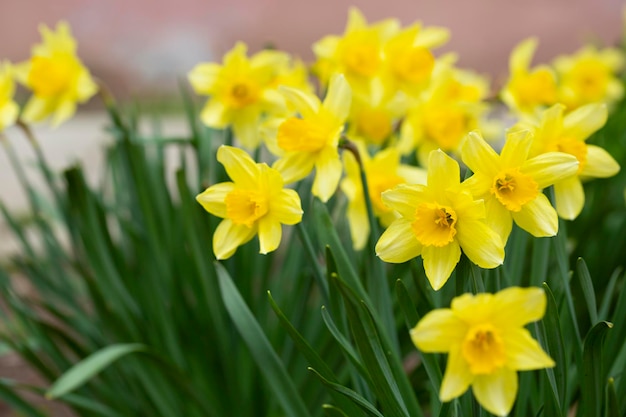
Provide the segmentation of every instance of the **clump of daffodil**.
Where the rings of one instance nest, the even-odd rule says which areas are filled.
[[[616,102],[623,96],[623,90],[622,81],[615,75],[624,67],[624,57],[623,52],[615,48],[598,49],[591,45],[584,47],[572,55],[557,57],[554,61],[554,66],[559,77],[559,102],[565,104],[567,111],[571,111],[583,105],[591,103],[604,102],[608,104]]]
[[[190,83],[197,94],[210,96],[199,117],[205,125],[219,129],[232,127],[234,134],[244,147],[250,150],[256,149],[260,143],[259,127],[262,121],[262,115],[269,113],[282,113],[286,111],[284,98],[277,90],[279,78],[288,79],[289,56],[281,51],[265,50],[257,53],[249,58],[247,54],[247,46],[240,42],[223,57],[223,64],[213,63],[202,63],[195,66],[188,75]]]
[[[444,285],[460,259],[461,251],[474,263],[483,268],[494,268],[503,263],[504,255],[504,247],[501,237],[485,223],[485,207],[482,200],[477,200],[460,184],[460,169],[458,163],[441,151],[431,151],[428,167],[426,185],[412,185],[402,184],[382,193],[382,202],[400,214],[383,233],[376,246],[376,253],[384,262],[401,263],[421,255],[423,259],[426,275],[434,289],[438,290]]]
[[[226,259],[233,255],[237,248],[249,241],[257,234],[259,238],[260,254],[266,254],[274,250],[279,246],[282,235],[282,224],[293,225],[301,222],[302,212],[300,198],[294,190],[283,188],[284,182],[279,172],[263,163],[255,163],[244,150],[222,145],[217,151],[217,159],[224,167],[231,181],[217,184],[210,187],[196,197],[197,201],[210,213],[224,219],[218,226],[213,236],[213,251],[217,259]]]
[[[400,25],[399,21],[395,19],[388,19],[370,25],[358,9],[352,6],[349,11],[348,20],[343,36],[330,35],[323,38],[313,45],[313,50],[317,58],[314,68],[323,84],[327,84],[333,73],[343,73],[353,89],[367,89],[371,79],[379,75],[383,67],[384,47],[387,41],[399,31]]]
[[[15,83],[12,65],[8,62],[0,62],[0,132],[13,125],[18,117],[19,107],[13,99],[15,90]]]
[[[273,165],[283,176],[287,183],[303,179],[315,169],[315,177],[311,193],[325,202],[335,193],[342,174],[342,164],[339,156],[338,145],[350,109],[351,97],[350,87],[342,75],[337,75],[332,79],[323,103],[314,95],[298,89],[283,86],[281,90],[289,102],[302,117],[289,117],[278,124],[277,131],[268,138],[273,144],[267,146],[271,150],[280,151],[280,158]]]
[[[383,202],[381,197],[383,192],[403,183],[414,184],[426,184],[426,172],[422,169],[400,163],[400,154],[396,148],[390,147],[378,152],[371,158],[365,146],[361,144],[356,144],[358,152],[367,179],[368,191],[374,214],[384,227],[388,227],[396,217],[395,213],[387,206]],[[370,228],[361,178],[361,169],[352,152],[344,152],[343,156],[346,176],[341,182],[341,188],[348,199],[347,215],[354,249],[359,250],[364,248],[370,233]]]
[[[436,309],[426,314],[410,332],[413,343],[423,352],[437,352],[448,353],[447,365],[439,393],[440,401],[447,402],[465,393],[470,386],[475,397],[481,406],[497,416],[506,416],[510,412],[518,392],[518,380],[517,371],[534,370],[556,366],[554,362],[524,326],[529,323],[539,320],[545,315],[546,297],[543,289],[511,287],[494,294],[465,294],[453,299],[449,309]]]
[[[556,103],[558,99],[557,90],[557,80],[553,70],[548,65],[541,65],[531,68],[531,64],[538,42],[536,38],[528,38],[517,45],[513,50],[509,59],[509,78],[500,95],[505,104],[513,111],[524,114],[531,113]]]
[[[572,155],[578,160],[578,169],[573,175],[558,181],[554,183],[555,201],[556,210],[559,216],[568,220],[573,220],[579,215],[584,205],[585,198],[582,181],[594,178],[606,178],[615,175],[620,169],[619,165],[611,155],[603,149],[597,146],[584,143],[588,138],[605,124],[608,112],[605,104],[593,103],[581,107],[564,115],[565,107],[560,104],[555,105],[543,112],[540,118],[529,118],[517,124],[513,129],[530,129],[534,135],[530,155],[539,155],[549,152],[558,151]]]
[[[422,166],[426,166],[431,151],[439,149],[449,153],[454,153],[467,133],[482,126],[484,117],[488,109],[485,99],[489,89],[487,80],[479,75],[450,66],[441,70],[434,78],[430,87],[409,110],[400,130],[400,136],[397,146],[403,154],[407,154],[417,149],[418,160]]]
[[[461,152],[463,161],[474,174],[464,182],[475,197],[484,199],[487,213],[487,222],[502,238],[505,244],[511,231],[513,221],[520,227],[536,237],[555,236],[558,230],[558,216],[547,197],[542,193],[543,189],[576,174],[579,165],[577,159],[571,155],[561,152],[548,152],[529,158],[533,136],[529,131],[520,131],[509,133],[499,156],[478,132],[471,132],[462,143]]]
[[[76,54],[77,44],[71,33],[69,25],[65,22],[59,22],[54,32],[46,26],[41,24],[40,31],[43,42],[34,46],[30,60],[16,66],[16,78],[34,93],[28,101],[24,108],[21,116],[25,122],[38,122],[52,116],[52,126],[57,126],[72,116],[75,112],[77,103],[87,102],[98,90],[97,85],[92,78],[89,71],[83,64]]]

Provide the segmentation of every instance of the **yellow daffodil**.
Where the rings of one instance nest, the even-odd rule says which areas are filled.
[[[424,261],[425,272],[433,288],[437,290],[443,286],[459,261],[462,250],[472,262],[483,268],[494,268],[502,263],[504,258],[504,247],[501,239],[485,222],[485,208],[482,200],[475,200],[472,196],[460,183],[460,169],[458,163],[443,152],[440,150],[431,152],[427,175],[427,185],[400,185],[382,193],[382,202],[399,213],[399,218],[393,221],[380,238],[376,246],[376,253],[384,262],[401,263],[421,255]]]
[[[605,124],[607,117],[607,108],[605,104],[593,103],[581,107],[564,116],[565,109],[563,105],[554,105],[543,113],[540,119],[527,119],[517,124],[513,129],[530,129],[534,134],[533,144],[531,148],[531,156],[556,151],[567,153],[574,156],[578,161],[578,169],[574,175],[556,182],[554,186],[556,201],[556,209],[559,216],[565,219],[572,220],[579,215],[584,205],[585,196],[581,181],[593,178],[605,178],[615,175],[620,169],[619,165],[611,155],[603,149],[594,145],[586,144],[585,140]]]
[[[546,297],[543,289],[511,287],[494,294],[465,294],[453,299],[449,309],[436,309],[426,314],[410,332],[413,343],[423,352],[448,352],[447,364],[439,394],[441,401],[447,402],[463,394],[471,385],[473,394],[481,406],[497,416],[505,416],[510,412],[518,391],[517,371],[534,370],[556,365],[524,326],[529,323],[539,320],[545,315]]]
[[[547,107],[557,102],[557,83],[555,75],[552,69],[545,65],[540,65],[531,69],[530,67],[533,56],[538,44],[537,38],[530,38],[521,42],[513,49],[509,61],[509,68],[510,76],[508,81],[501,93],[501,98],[510,109],[520,113],[534,113],[538,108]]]
[[[559,76],[559,101],[567,106],[567,111],[571,111],[585,104],[600,102],[612,103],[623,97],[623,90],[622,81],[615,75],[624,67],[624,56],[622,51],[614,48],[608,48],[600,50],[593,46],[589,45],[569,56],[561,56],[555,59],[554,66]]]
[[[17,118],[19,111],[19,107],[13,99],[15,88],[15,84],[13,76],[13,70],[11,64],[8,62],[0,62],[0,132],[4,131],[4,130],[14,124]]]
[[[99,89],[88,71],[76,54],[77,45],[75,40],[72,36],[69,25],[64,22],[59,22],[54,32],[44,25],[39,26],[43,42],[33,47],[31,59],[16,68],[16,75],[19,81],[32,90],[33,94],[23,109],[22,118],[27,122],[38,122],[52,116],[52,126],[57,126],[72,116],[75,112],[77,103],[83,103],[93,96]]]
[[[450,33],[446,28],[432,27],[422,28],[418,22],[394,34],[384,46],[384,64],[383,77],[387,85],[394,90],[400,90],[412,96],[416,96],[425,89],[429,82],[435,66],[435,58],[431,49],[442,45],[449,39]]]
[[[235,135],[244,147],[250,150],[257,149],[261,139],[258,132],[262,117],[266,113],[285,111],[284,97],[276,90],[278,74],[283,74],[289,63],[289,56],[282,52],[267,50],[262,51],[249,58],[247,56],[247,46],[240,42],[224,56],[222,65],[215,63],[201,63],[194,67],[189,74],[189,81],[197,94],[210,96],[200,115],[202,122],[210,127],[221,129],[231,126]]]
[[[375,215],[383,226],[388,227],[396,217],[395,213],[382,202],[382,192],[402,183],[417,184],[426,184],[426,172],[421,169],[400,163],[400,154],[396,148],[387,148],[370,157],[364,145],[357,145],[360,158],[364,168],[368,186],[368,192],[372,203],[372,207]],[[364,248],[370,233],[370,226],[364,197],[359,165],[351,152],[344,152],[343,156],[346,174],[341,183],[341,188],[349,200],[347,214],[353,245],[356,250],[360,250]]]
[[[470,133],[463,143],[461,149],[463,161],[474,174],[465,182],[475,197],[484,199],[487,212],[487,222],[502,238],[505,244],[511,231],[513,222],[536,237],[555,236],[558,230],[558,216],[548,199],[542,192],[543,189],[576,174],[579,165],[577,159],[571,155],[561,152],[549,152],[528,159],[533,136],[526,130],[508,134],[500,155],[476,132]]]
[[[218,226],[213,236],[213,250],[217,259],[226,259],[233,255],[237,248],[250,240],[258,233],[260,245],[260,253],[265,254],[275,250],[279,246],[282,235],[282,224],[292,225],[300,222],[302,215],[301,203],[298,194],[293,190],[283,188],[284,182],[279,172],[263,163],[256,163],[241,149],[222,145],[217,151],[217,159],[223,166],[232,181],[217,184],[210,187],[196,197],[197,201],[210,213],[224,219]]]
[[[323,38],[313,45],[313,49],[318,61],[315,66],[318,70],[318,74],[323,84],[327,83],[331,75],[335,73],[343,73],[354,89],[368,88],[369,80],[376,76],[380,75],[383,63],[385,43],[395,34],[399,31],[400,23],[395,19],[389,19],[369,25],[360,11],[353,6],[349,11],[348,20],[343,36],[330,35]]]
[[[420,165],[426,166],[431,151],[441,149],[445,152],[454,153],[463,139],[469,132],[483,126],[483,118],[489,108],[484,101],[488,91],[488,83],[485,78],[472,73],[449,66],[440,71],[434,79],[431,86],[409,111],[401,126],[399,140],[397,146],[404,155],[416,149]]]
[[[332,78],[326,97],[322,104],[317,97],[297,89],[286,87],[281,88],[287,99],[297,110],[303,118],[292,117],[285,120],[279,125],[274,140],[277,146],[268,146],[270,150],[277,148],[281,151],[282,157],[272,166],[281,173],[287,183],[299,180],[305,177],[315,168],[316,172],[311,192],[325,202],[335,193],[342,173],[342,165],[338,151],[338,142],[350,109],[351,97],[350,87],[342,74]]]

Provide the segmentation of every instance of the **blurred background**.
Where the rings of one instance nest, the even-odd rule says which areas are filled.
[[[459,66],[490,74],[494,82],[506,75],[508,55],[515,44],[527,36],[537,36],[540,40],[535,62],[547,61],[560,53],[572,53],[585,41],[596,40],[605,45],[617,43],[622,33],[624,0],[528,0],[524,1],[482,0],[397,0],[352,2],[344,0],[321,0],[311,1],[289,0],[113,0],[2,0],[0,19],[0,58],[21,62],[29,56],[31,46],[39,40],[38,23],[45,23],[52,27],[61,18],[69,22],[79,43],[79,54],[95,75],[107,81],[118,95],[131,96],[138,95],[149,96],[164,90],[175,91],[178,77],[184,75],[198,62],[219,59],[238,40],[246,41],[254,52],[269,43],[306,60],[312,60],[311,44],[327,34],[341,34],[345,26],[348,8],[352,5],[359,7],[369,22],[395,16],[405,25],[419,20],[425,25],[440,25],[450,28],[452,35],[451,41],[440,51],[457,51],[460,56]]]

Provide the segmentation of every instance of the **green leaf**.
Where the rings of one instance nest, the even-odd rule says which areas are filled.
[[[610,377],[607,384],[606,395],[606,417],[620,417],[619,411],[620,412],[618,399],[615,387],[614,379]]]
[[[245,342],[259,369],[267,381],[278,402],[289,417],[306,417],[310,415],[296,387],[257,321],[240,294],[229,275],[221,264],[217,263],[215,265],[224,304],[235,326]]]
[[[350,417],[346,414],[340,409],[334,406],[327,404],[325,404],[321,407],[323,407],[324,415],[327,417]]]
[[[23,399],[17,394],[13,390],[9,383],[5,379],[0,379],[0,400],[5,403],[11,408],[25,417],[46,417],[46,416]]]
[[[587,335],[584,343],[583,358],[583,371],[580,376],[581,396],[581,403],[582,415],[587,416],[600,416],[600,412],[604,395],[604,372],[602,360],[602,351],[604,340],[608,332],[613,326],[611,322],[602,321],[593,326]]]
[[[595,293],[591,277],[589,271],[585,262],[582,258],[578,258],[576,266],[582,289],[583,293],[589,313],[592,325],[598,322],[598,315],[597,310]]]
[[[82,386],[114,362],[122,357],[131,353],[138,352],[146,350],[146,346],[141,344],[117,344],[105,347],[79,362],[68,370],[58,379],[57,379],[46,393],[47,399],[52,399],[60,397]]]

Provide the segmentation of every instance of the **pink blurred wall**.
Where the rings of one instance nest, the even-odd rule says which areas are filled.
[[[39,40],[37,26],[41,21],[53,26],[60,18],[69,21],[79,42],[79,53],[95,74],[115,85],[118,92],[136,94],[159,88],[175,88],[177,76],[183,75],[197,62],[217,59],[239,39],[249,43],[252,50],[257,50],[268,42],[308,60],[312,59],[311,44],[326,34],[342,34],[345,24],[348,6],[356,4],[370,22],[388,17],[398,17],[405,25],[417,20],[426,25],[442,25],[452,30],[452,39],[442,51],[455,51],[459,53],[461,66],[490,74],[497,79],[505,75],[509,51],[521,39],[533,35],[541,39],[535,62],[547,61],[559,53],[571,53],[586,40],[598,40],[606,45],[615,43],[621,38],[624,1],[618,0],[397,0],[354,2],[343,0],[315,0],[311,1],[279,0],[181,0],[177,1],[157,0],[0,0],[0,59],[6,58],[15,61],[27,59],[31,45]]]

